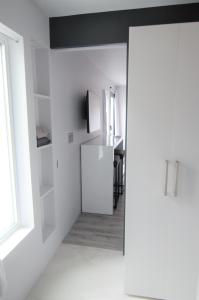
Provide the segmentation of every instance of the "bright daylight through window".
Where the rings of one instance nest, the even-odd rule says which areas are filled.
[[[15,172],[14,147],[14,139],[12,121],[13,123],[12,114],[12,107],[11,94],[9,84],[9,56],[6,37],[0,34],[0,241],[8,236],[17,225],[18,218],[17,213],[16,199]]]

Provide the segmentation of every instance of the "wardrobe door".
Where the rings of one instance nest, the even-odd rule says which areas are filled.
[[[172,140],[173,166],[174,171],[173,178],[173,191],[172,195],[168,200],[172,205],[168,219],[169,227],[169,271],[168,275],[169,281],[169,299],[182,300],[195,300],[199,299],[198,289],[199,277],[199,180],[199,23],[179,24],[178,53],[178,71],[176,79],[177,84],[175,97],[174,108],[173,136]]]
[[[171,248],[169,244],[169,220],[171,205],[167,195],[168,190],[167,185],[169,162],[173,158],[171,150],[173,131],[174,98],[176,89],[176,83],[178,38],[178,25],[162,25],[160,26],[151,26],[130,28],[129,37],[129,62],[128,85],[127,146],[127,171],[126,194],[126,251],[125,255],[126,271],[125,288],[127,294],[162,299],[168,299],[168,252]]]

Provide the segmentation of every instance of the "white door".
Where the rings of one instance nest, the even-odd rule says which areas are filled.
[[[199,23],[190,23],[188,24],[178,24],[130,28],[129,51],[129,61],[127,145],[127,175],[126,210],[126,290],[128,294],[159,299],[178,300],[197,300],[198,271],[199,243],[199,236],[197,232],[199,228],[199,141],[198,137],[199,123],[199,62],[198,58],[199,48]]]

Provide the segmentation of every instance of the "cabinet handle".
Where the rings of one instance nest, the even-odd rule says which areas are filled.
[[[168,169],[169,161],[167,160],[165,160],[166,165],[165,174],[165,183],[164,192],[164,196],[167,196],[168,192],[167,193],[168,181]]]
[[[175,162],[176,168],[175,183],[174,193],[174,197],[177,197],[178,191],[178,184],[179,170],[179,163],[180,163],[177,159]]]

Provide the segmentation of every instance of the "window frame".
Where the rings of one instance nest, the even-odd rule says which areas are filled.
[[[9,37],[5,36],[4,34],[0,32],[0,58],[2,62],[3,70],[3,78],[5,78],[5,82],[3,83],[4,93],[4,103],[6,111],[6,127],[8,142],[9,164],[9,168],[13,201],[12,202],[13,216],[14,216],[13,220],[13,224],[8,228],[0,238],[0,243],[1,243],[8,239],[20,226],[20,209],[18,198],[17,183],[16,160],[15,138],[14,129],[13,101],[12,94],[11,82],[11,78],[9,50]]]
[[[108,96],[107,98],[106,96],[106,130],[108,135],[115,135],[115,115],[116,111],[115,94],[111,91],[109,91]]]

